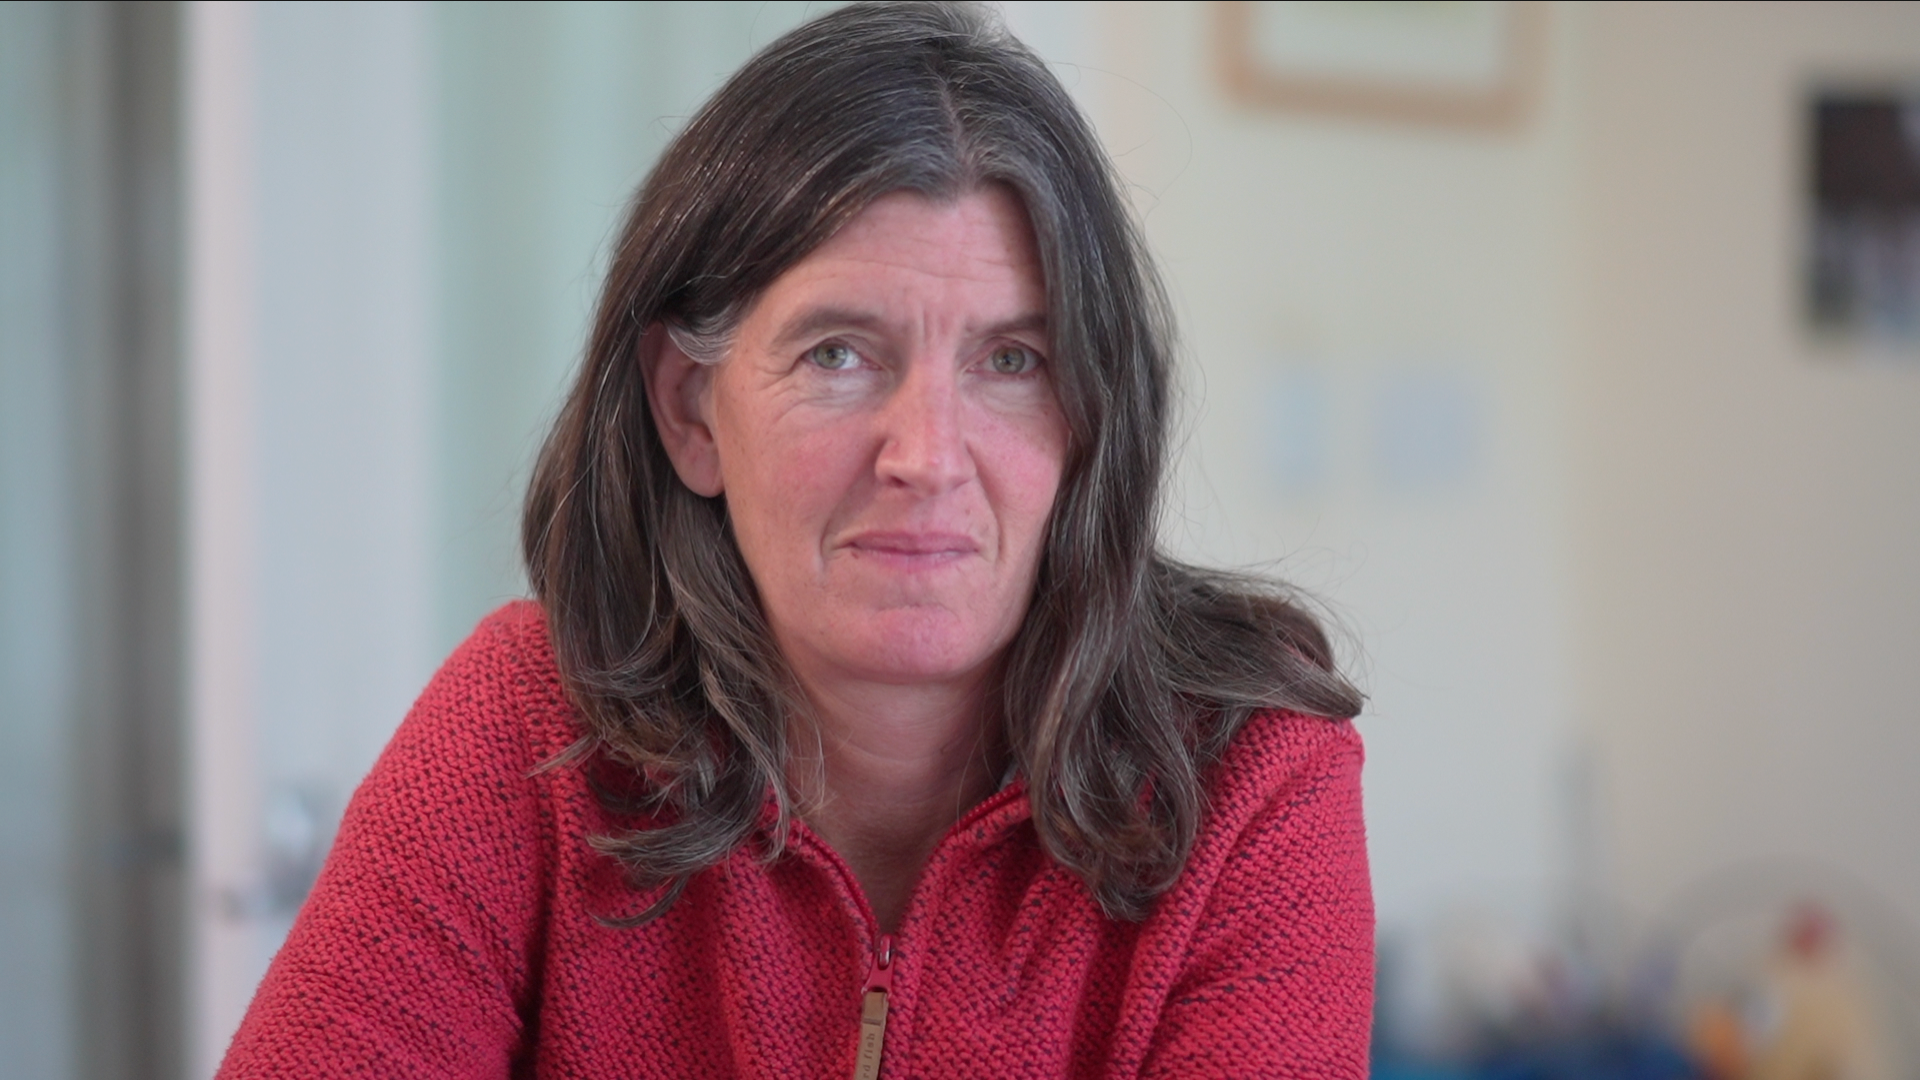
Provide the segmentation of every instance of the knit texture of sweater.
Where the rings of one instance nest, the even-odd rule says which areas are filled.
[[[802,824],[776,859],[757,841],[696,876],[665,916],[633,929],[608,925],[648,902],[588,840],[623,828],[594,795],[589,764],[541,768],[584,730],[563,692],[540,608],[522,601],[493,614],[440,670],[352,800],[323,873],[257,994],[219,1073],[220,1078],[849,1077],[855,1068],[863,1001],[882,940],[848,865]],[[1041,849],[1019,779],[965,814],[934,849],[891,941],[882,1077],[1365,1077],[1372,994],[1373,918],[1360,799],[1361,746],[1349,723],[1273,712],[1249,720],[1211,776],[1208,809],[1184,872],[1140,923],[1108,920],[1082,883]]]

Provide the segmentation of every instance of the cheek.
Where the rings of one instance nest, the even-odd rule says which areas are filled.
[[[1027,560],[1035,561],[1063,478],[1068,439],[1063,418],[1051,409],[1047,414],[1024,417],[1015,422],[995,425],[985,432],[980,444],[988,450],[992,463],[990,471],[996,477],[1002,522],[1016,534],[1008,538]]]
[[[740,415],[722,437],[722,472],[737,537],[756,575],[775,564],[811,563],[818,558],[822,541],[861,475],[858,441],[842,425],[802,425]]]

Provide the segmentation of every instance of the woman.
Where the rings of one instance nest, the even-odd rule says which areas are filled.
[[[1170,342],[1164,301],[1093,134],[1045,67],[977,10],[957,5],[850,5],[797,29],[757,56],[700,111],[641,188],[619,243],[582,372],[539,460],[523,534],[536,599],[493,615],[438,675],[354,800],[328,866],[235,1041],[224,1076],[1363,1075],[1371,991],[1371,913],[1358,794],[1359,743],[1342,718],[1359,708],[1314,621],[1270,585],[1184,567],[1157,552],[1154,535],[1166,440]]]

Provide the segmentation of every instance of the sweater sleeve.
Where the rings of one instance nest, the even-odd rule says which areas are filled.
[[[1361,746],[1350,725],[1341,723],[1249,820],[1225,856],[1190,945],[1188,961],[1166,1001],[1143,1076],[1245,1076],[1321,1078],[1366,1077],[1373,994],[1374,923],[1360,791]]]
[[[526,668],[519,643],[529,614],[508,608],[485,623],[435,677],[353,797],[321,876],[265,978],[225,1058],[218,1078],[505,1077],[520,1053],[550,847],[550,807],[541,798],[530,745],[528,710],[541,708],[540,677]]]

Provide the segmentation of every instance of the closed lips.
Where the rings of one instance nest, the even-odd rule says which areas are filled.
[[[977,553],[981,546],[967,535],[948,533],[871,532],[853,535],[844,542],[844,546],[862,554],[918,559],[931,557],[956,556]]]

